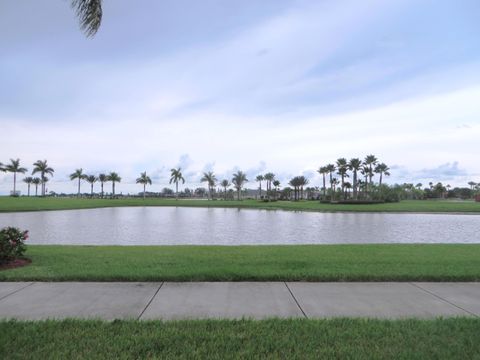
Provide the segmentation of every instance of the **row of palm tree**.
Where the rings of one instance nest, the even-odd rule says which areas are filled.
[[[24,179],[28,186],[28,192],[30,192],[30,185],[35,183],[36,187],[41,184],[41,192],[44,197],[45,193],[45,184],[49,181],[47,175],[53,176],[54,169],[48,166],[47,160],[37,160],[33,165],[32,175],[39,173],[41,177],[37,178],[27,177],[26,180]],[[20,159],[10,159],[10,163],[6,164],[0,163],[0,171],[13,173],[14,177],[13,190],[12,194],[15,195],[17,194],[16,187],[17,178],[17,174],[25,174],[28,170],[28,169],[20,165]]]
[[[354,199],[358,199],[358,195],[360,186],[359,173],[365,178],[364,184],[365,192],[366,194],[370,193],[373,187],[373,178],[375,174],[379,174],[379,186],[381,186],[383,181],[383,177],[390,175],[388,166],[384,163],[380,163],[375,155],[367,155],[363,161],[358,158],[353,158],[348,161],[344,158],[337,159],[336,163],[320,167],[320,168],[316,171],[322,175],[323,183],[322,189],[324,198],[326,197],[326,177],[329,176],[330,188],[333,196],[334,196],[336,186],[340,184],[342,193],[345,198],[346,194],[346,178],[350,177],[348,173],[350,171],[352,174],[352,184],[348,183],[353,190],[353,195]],[[340,176],[340,181],[336,178],[332,177],[336,174]]]
[[[103,173],[98,175],[98,177],[94,175],[88,175],[84,173],[82,168],[79,168],[69,175],[70,180],[78,180],[78,189],[77,196],[80,196],[81,192],[81,180],[84,180],[90,184],[90,192],[92,197],[94,184],[98,181],[101,185],[101,197],[104,198],[104,183],[108,182],[112,182],[112,196],[115,196],[115,184],[121,182],[121,177],[115,172],[110,172],[108,175]],[[146,179],[143,179],[142,176],[138,179],[137,178],[137,183],[143,183],[140,181],[145,181],[150,180],[151,185],[151,181],[146,174],[147,173],[142,173],[143,176],[145,174]],[[144,196],[145,194],[145,187],[144,189]]]

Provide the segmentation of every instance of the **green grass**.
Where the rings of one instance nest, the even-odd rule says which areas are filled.
[[[405,201],[394,203],[363,205],[322,204],[317,201],[306,201],[292,202],[288,201],[264,202],[255,200],[231,201],[215,200],[217,201],[199,200],[150,199],[144,200],[140,198],[122,199],[87,199],[65,198],[46,198],[24,197],[17,198],[0,196],[0,212],[81,209],[107,207],[138,206],[177,206],[200,207],[222,207],[245,208],[272,209],[318,211],[330,212],[343,211],[378,212],[449,212],[480,213],[480,203],[469,201],[423,200]]]
[[[480,281],[480,245],[452,244],[410,244],[406,245],[392,244],[390,245],[316,245],[280,246],[94,246],[29,246],[26,255],[33,260],[32,264],[21,268],[0,271],[0,281],[74,281],[268,281],[421,281]]]
[[[351,319],[313,320],[280,320],[276,319],[259,321],[245,320],[216,320],[161,322],[116,321],[112,322],[77,320],[30,322],[0,322],[0,359],[145,359],[154,358],[169,359],[173,358],[198,359],[280,359],[316,359],[320,358],[363,359],[478,359],[480,355],[480,319],[452,318],[431,320],[398,320],[394,321]]]

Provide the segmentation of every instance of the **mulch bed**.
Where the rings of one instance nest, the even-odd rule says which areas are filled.
[[[2,270],[6,270],[24,266],[28,265],[32,262],[30,259],[26,259],[22,258],[21,259],[17,259],[10,261],[9,262],[0,264],[0,271]]]

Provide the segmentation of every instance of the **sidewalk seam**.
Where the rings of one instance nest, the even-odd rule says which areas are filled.
[[[473,316],[478,318],[480,316],[476,314],[453,303],[432,292],[426,289],[425,289],[419,285],[415,284],[416,283],[409,282],[409,284],[433,296],[457,308]]]
[[[300,305],[293,293],[289,287],[287,283],[288,282],[284,282],[284,283],[290,294],[294,300],[296,304],[301,311],[303,315],[307,320],[308,318],[308,317]]]
[[[11,293],[8,294],[0,298],[0,302],[1,301],[6,298],[21,291],[22,290],[34,284],[36,282],[32,282],[28,284],[19,289],[16,290]]]
[[[137,318],[137,320],[140,320],[142,316],[147,309],[150,305],[162,287],[164,283],[165,282],[162,282],[152,297],[147,304],[143,310]]]

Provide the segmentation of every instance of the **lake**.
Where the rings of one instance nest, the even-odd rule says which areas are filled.
[[[330,213],[240,209],[169,207],[124,207],[80,210],[0,213],[0,227],[11,225],[30,230],[29,244],[114,245],[245,245],[268,244],[350,244],[373,243],[480,243],[480,216],[476,215],[366,213]]]

